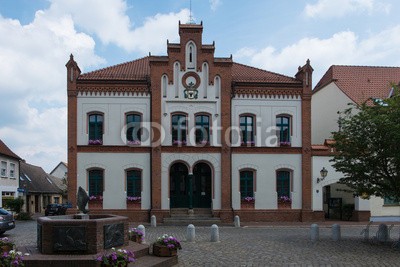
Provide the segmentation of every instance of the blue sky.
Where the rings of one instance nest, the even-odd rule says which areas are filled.
[[[30,163],[38,165],[49,171],[61,161],[66,161],[66,80],[65,65],[71,52],[84,72],[136,59],[145,56],[149,53],[162,55],[166,54],[166,40],[178,42],[178,21],[187,22],[189,17],[189,0],[35,0],[0,0],[0,113],[0,138],[15,152]],[[397,0],[257,0],[248,1],[227,0],[192,0],[192,12],[196,23],[203,21],[203,43],[216,43],[216,56],[233,56],[234,61],[291,76],[295,74],[298,66],[304,64],[309,57],[315,70],[313,78],[314,86],[331,65],[355,65],[400,66],[400,24],[398,17],[400,6]]]

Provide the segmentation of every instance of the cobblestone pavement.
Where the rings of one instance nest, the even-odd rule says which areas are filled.
[[[309,226],[304,225],[266,226],[261,225],[238,228],[223,225],[219,228],[220,242],[216,243],[209,242],[211,234],[211,227],[196,227],[196,243],[186,242],[186,227],[180,227],[160,226],[153,228],[146,225],[146,243],[154,242],[157,237],[165,233],[173,235],[182,241],[183,249],[179,251],[179,266],[400,266],[400,249],[392,248],[393,243],[383,245],[373,241],[363,243],[363,237],[359,234],[365,226],[361,225],[352,226],[348,225],[341,225],[342,240],[337,242],[331,240],[331,228],[320,226],[320,241],[313,243],[310,240]],[[5,235],[13,239],[17,246],[36,245],[36,221],[18,221],[15,230],[7,231]],[[395,225],[391,232],[391,240],[399,240],[400,225]],[[377,226],[375,225],[370,227],[370,237],[376,236]]]

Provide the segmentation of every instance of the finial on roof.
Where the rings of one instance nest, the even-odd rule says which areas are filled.
[[[310,60],[308,58],[306,62],[308,66],[309,64],[310,66]]]
[[[301,66],[299,66],[298,69],[299,72],[301,70]]]
[[[213,46],[215,46],[215,41],[213,41]]]
[[[70,60],[73,60],[74,58],[73,54],[71,52],[70,56]]]
[[[234,58],[233,57],[231,53],[230,55],[230,59]]]
[[[167,38],[167,46],[169,44],[169,40]]]
[[[149,52],[149,56],[151,56],[151,52]]]
[[[190,0],[190,11],[189,20],[188,24],[195,24],[195,22],[192,15],[192,1]]]

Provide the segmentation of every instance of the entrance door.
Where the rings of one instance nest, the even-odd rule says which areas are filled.
[[[189,198],[188,189],[189,191],[188,182],[188,169],[186,165],[182,163],[176,163],[171,166],[170,171],[170,208],[189,208]]]
[[[199,163],[194,166],[193,172],[194,177],[193,188],[193,207],[198,208],[211,208],[211,179],[212,172],[210,166],[205,163]]]

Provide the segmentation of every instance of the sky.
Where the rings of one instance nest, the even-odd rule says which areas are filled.
[[[66,63],[72,53],[83,73],[136,59],[149,55],[166,55],[166,42],[179,42],[178,22],[187,23],[191,13],[196,23],[203,22],[203,43],[216,43],[215,56],[228,57],[232,54],[234,61],[294,77],[298,67],[309,59],[314,69],[313,82],[314,86],[331,65],[400,66],[400,6],[397,0],[240,0],[192,0],[191,7],[188,0],[0,0],[0,137],[12,150],[29,163],[40,166],[49,173],[60,161],[67,161],[67,124]]]

